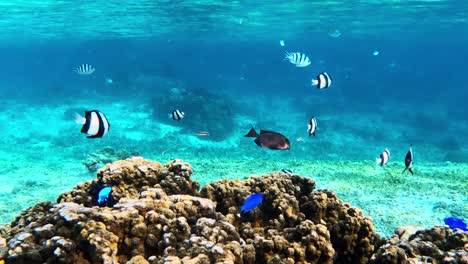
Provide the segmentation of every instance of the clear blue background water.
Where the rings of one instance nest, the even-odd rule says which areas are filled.
[[[354,120],[345,119],[345,114],[356,113],[365,117],[366,113],[379,115],[385,119],[385,127],[375,128],[390,134],[395,124],[403,124],[418,132],[408,134],[405,144],[431,144],[448,151],[452,148],[459,148],[462,152],[467,150],[467,132],[459,128],[467,128],[468,116],[465,64],[468,57],[468,38],[455,34],[430,34],[404,37],[397,34],[380,35],[376,37],[351,37],[344,32],[340,38],[332,38],[325,34],[311,34],[309,38],[285,39],[286,47],[279,46],[279,37],[268,41],[204,39],[199,41],[181,38],[150,40],[112,40],[64,41],[50,40],[3,44],[0,48],[0,56],[3,62],[0,66],[0,93],[4,99],[15,99],[33,104],[60,104],[70,100],[86,99],[99,101],[98,95],[112,96],[117,101],[131,98],[146,105],[152,96],[167,93],[169,88],[155,82],[133,84],[137,75],[159,76],[183,82],[186,89],[204,89],[230,97],[235,101],[243,101],[249,108],[237,107],[236,111],[254,116],[258,122],[262,121],[255,108],[258,94],[273,107],[284,100],[291,100],[290,108],[284,110],[282,119],[287,120],[290,112],[305,112],[304,123],[309,112],[317,116],[325,114],[333,115],[336,122],[352,128]],[[283,59],[283,51],[302,51],[309,55],[313,63],[308,68],[297,68]],[[310,80],[320,71],[327,71],[333,77],[333,85],[328,91],[318,91],[310,87]],[[71,70],[81,63],[90,63],[97,69],[94,75],[82,77]],[[105,85],[105,77],[114,79],[114,85]],[[466,155],[458,155],[454,161],[465,161]],[[371,55],[374,50],[381,52],[378,56]],[[432,160],[429,154],[426,159]]]

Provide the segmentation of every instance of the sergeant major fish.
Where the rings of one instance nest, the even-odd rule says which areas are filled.
[[[310,59],[304,53],[298,52],[292,52],[290,53],[286,52],[284,60],[289,60],[289,62],[293,64],[297,67],[306,67],[310,65],[311,63]]]
[[[95,72],[95,68],[92,65],[88,64],[82,64],[74,69],[74,71],[80,75],[90,75],[94,73]]]

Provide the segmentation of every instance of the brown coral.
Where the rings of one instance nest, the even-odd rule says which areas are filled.
[[[0,227],[0,263],[103,263],[313,263],[365,263],[371,259],[376,263],[395,263],[420,256],[427,256],[438,261],[461,260],[466,257],[466,233],[455,233],[443,227],[410,235],[407,243],[399,237],[389,239],[385,245],[379,248],[382,242],[374,230],[371,220],[363,216],[360,210],[342,202],[333,192],[326,190],[314,192],[315,183],[312,179],[281,173],[273,173],[260,177],[251,177],[243,181],[236,180],[232,181],[223,180],[206,185],[199,193],[199,184],[190,180],[192,169],[190,165],[180,160],[173,160],[164,165],[136,157],[107,165],[98,172],[97,179],[80,184],[70,191],[60,195],[56,203],[41,203],[22,212],[10,225]],[[259,208],[244,214],[238,209],[252,192],[261,192],[266,197]],[[96,196],[102,186],[112,186],[112,201],[105,207],[96,206]]]
[[[447,227],[436,226],[432,228],[424,230],[418,230],[413,234],[408,236],[406,229],[397,229],[396,234],[387,240],[387,243],[378,249],[371,259],[373,263],[401,263],[405,261],[412,263],[468,263],[468,233],[460,230],[453,231]]]

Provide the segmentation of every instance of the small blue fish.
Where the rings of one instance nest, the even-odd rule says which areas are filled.
[[[460,229],[464,231],[468,231],[468,226],[462,219],[454,217],[448,217],[444,219],[445,224],[449,226],[451,229],[455,229],[456,228]]]
[[[260,203],[264,200],[264,195],[259,193],[253,193],[247,198],[241,208],[241,212],[244,213],[246,213],[258,207]]]
[[[101,189],[98,195],[98,198],[97,203],[100,205],[106,202],[108,199],[112,190],[112,188],[110,187],[103,187],[105,188]]]

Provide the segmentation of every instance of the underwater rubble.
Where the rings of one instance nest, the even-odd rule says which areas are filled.
[[[108,164],[97,172],[97,179],[79,184],[70,191],[60,195],[56,202],[43,202],[25,210],[8,225],[0,226],[0,263],[468,263],[468,233],[442,226],[425,229],[398,228],[391,238],[381,238],[375,230],[371,219],[364,216],[361,210],[343,202],[331,190],[315,190],[315,183],[313,179],[279,172],[274,172],[260,177],[252,176],[245,180],[221,180],[206,185],[200,190],[200,184],[189,179],[193,171],[190,164],[178,159],[170,161],[165,165],[138,157],[134,157]],[[258,208],[247,213],[241,213],[240,208],[246,197],[255,192],[262,193],[265,198]],[[112,187],[111,197],[107,200],[105,206],[97,206],[98,193],[105,186]]]

